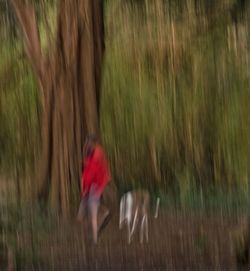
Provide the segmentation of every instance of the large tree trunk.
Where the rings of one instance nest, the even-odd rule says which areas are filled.
[[[78,191],[81,170],[82,150],[84,138],[87,133],[99,133],[99,117],[101,70],[104,47],[104,34],[103,9],[101,0],[60,0],[58,8],[57,30],[56,43],[50,47],[46,60],[42,55],[34,8],[32,5],[24,4],[28,1],[12,0],[14,10],[23,34],[26,53],[37,76],[42,95],[43,113],[41,132],[42,138],[42,150],[37,179],[40,199],[50,200],[53,208],[62,211],[63,215],[67,215],[70,210],[70,203],[72,198]]]

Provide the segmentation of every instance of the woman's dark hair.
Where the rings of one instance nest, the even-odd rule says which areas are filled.
[[[98,140],[97,136],[95,134],[91,134],[86,137],[86,142],[84,143],[96,143]]]
[[[90,156],[92,154],[93,150],[93,144],[97,143],[98,141],[98,139],[96,135],[92,134],[91,134],[87,136],[86,139],[84,146],[84,156]]]

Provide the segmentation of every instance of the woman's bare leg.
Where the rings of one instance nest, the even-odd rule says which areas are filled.
[[[90,211],[91,221],[92,231],[93,239],[94,243],[97,243],[98,235],[98,227],[97,222],[98,206],[99,206],[98,202],[94,201],[93,200],[90,204]]]
[[[78,222],[82,222],[83,221],[85,214],[86,216],[87,202],[86,198],[82,198],[80,204],[77,216],[77,220]]]

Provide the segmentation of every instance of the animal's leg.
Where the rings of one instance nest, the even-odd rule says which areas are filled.
[[[133,223],[131,233],[131,237],[134,232],[137,222],[138,211],[138,207],[137,206],[135,213]]]
[[[129,244],[131,240],[131,229],[132,213],[133,199],[131,194],[129,191],[126,195],[125,206],[125,217],[127,221],[128,232]]]
[[[124,203],[125,205],[125,200],[124,196],[123,196],[120,202],[120,212],[119,225],[119,229],[121,229],[122,225],[123,220],[124,222],[125,216],[125,208]]]
[[[143,243],[143,233],[145,225],[145,215],[143,215],[142,222],[141,221],[140,235],[140,242]]]
[[[160,198],[158,196],[157,200],[155,214],[155,218],[159,217],[158,216],[159,206],[160,202]]]
[[[127,220],[128,236],[128,241],[129,245],[131,241],[131,236],[130,225],[130,221]]]
[[[146,214],[145,223],[145,230],[146,238],[146,242],[148,242],[148,217]]]

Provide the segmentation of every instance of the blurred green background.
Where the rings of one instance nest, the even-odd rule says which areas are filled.
[[[169,0],[141,0],[133,1],[105,0],[105,11],[106,49],[103,71],[101,110],[101,130],[103,143],[108,154],[114,180],[121,192],[134,187],[146,187],[158,194],[168,195],[166,202],[173,200],[184,206],[189,203],[194,206],[202,204],[207,196],[213,198],[217,194],[217,201],[231,201],[232,205],[249,200],[250,152],[249,136],[250,128],[250,114],[249,23],[250,6],[245,1],[227,0],[216,1],[194,0],[173,1]],[[19,198],[28,199],[35,183],[33,178],[34,164],[39,153],[40,106],[38,89],[29,64],[26,59],[13,16],[7,1],[1,0],[0,6],[0,176],[13,182]],[[48,50],[45,35],[43,16],[40,12],[39,1],[35,1],[39,17],[40,31],[44,51]],[[54,1],[45,1],[53,31],[56,14]]]

